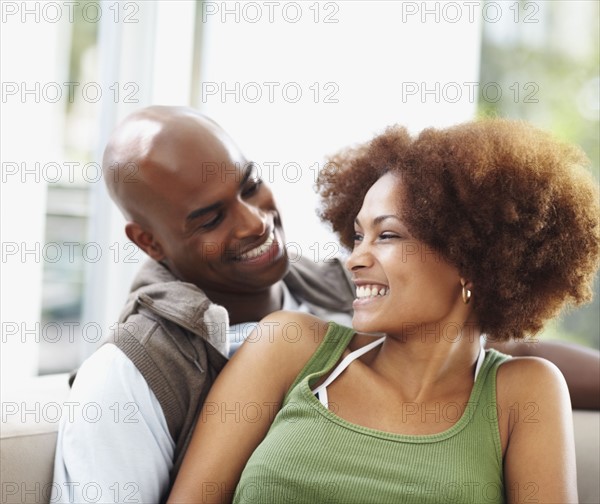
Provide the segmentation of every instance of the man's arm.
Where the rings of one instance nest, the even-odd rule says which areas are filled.
[[[509,341],[505,342],[487,341],[486,347],[495,349],[509,355],[517,357],[524,356],[531,356],[544,358],[554,363],[564,375],[569,391],[573,409],[600,409],[600,352],[575,344],[556,341],[541,341],[534,343],[529,343],[521,341]]]
[[[63,415],[58,437],[51,502],[60,503],[98,502],[109,503],[136,503],[159,502],[168,489],[174,446],[160,404],[133,363],[115,345],[105,345],[86,361],[78,372],[68,403],[73,415]]]

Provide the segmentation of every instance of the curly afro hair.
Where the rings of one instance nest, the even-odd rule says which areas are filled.
[[[370,186],[388,171],[399,174],[403,184],[399,200],[402,219],[412,235],[438,252],[473,283],[473,307],[482,331],[497,340],[520,338],[540,332],[546,320],[557,315],[565,304],[575,306],[591,300],[593,278],[599,262],[600,210],[597,184],[587,170],[588,160],[579,148],[559,142],[544,132],[526,123],[501,119],[484,119],[444,129],[426,129],[413,139],[403,127],[391,127],[367,144],[340,152],[331,158],[330,168],[320,173],[317,185],[323,204],[320,217],[331,224],[346,247],[352,248],[354,219]]]

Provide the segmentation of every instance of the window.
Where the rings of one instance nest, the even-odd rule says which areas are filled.
[[[497,22],[485,22],[483,28],[481,65],[479,113],[527,120],[552,132],[564,140],[580,145],[591,160],[591,168],[595,176],[599,179],[600,98],[600,59],[598,23],[600,3],[584,1],[548,1],[544,2],[520,1],[510,3],[510,7]],[[595,348],[600,348],[599,319],[600,314],[599,281],[596,277],[594,299],[592,303],[549,324],[543,337],[569,340]],[[490,9],[490,16],[494,16],[494,10]]]

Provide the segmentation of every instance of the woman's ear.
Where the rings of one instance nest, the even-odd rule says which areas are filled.
[[[473,286],[472,282],[469,281],[463,277],[460,277],[460,282],[462,289],[462,295],[463,303],[468,305],[470,301],[472,296]]]
[[[463,286],[469,289],[469,290],[473,290],[473,282],[462,276],[459,278],[461,286]]]
[[[140,225],[134,222],[128,222],[125,227],[126,236],[149,256],[157,261],[162,261],[165,257],[162,247],[155,239],[152,233],[144,230]]]

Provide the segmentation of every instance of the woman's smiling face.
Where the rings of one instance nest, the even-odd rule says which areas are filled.
[[[398,175],[386,173],[368,191],[355,221],[355,236],[353,252],[346,262],[357,288],[357,297],[353,303],[354,310],[353,325],[356,330],[367,332],[381,332],[393,335],[407,335],[416,331],[451,331],[454,335],[458,324],[464,324],[464,306],[461,296],[461,284],[458,270],[425,244],[411,236],[401,218],[402,193],[403,189],[402,180]]]

